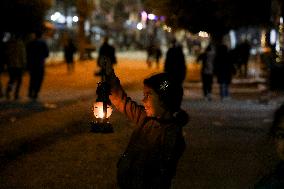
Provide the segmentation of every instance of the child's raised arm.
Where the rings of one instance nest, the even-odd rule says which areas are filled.
[[[110,96],[109,96],[112,103],[119,111],[123,113],[131,120],[138,124],[140,120],[142,120],[146,115],[145,110],[143,106],[139,105],[129,97],[128,97],[126,93],[122,87],[119,79],[115,74],[114,70],[112,66],[108,61],[106,64],[106,74],[107,80],[110,85],[111,92]]]

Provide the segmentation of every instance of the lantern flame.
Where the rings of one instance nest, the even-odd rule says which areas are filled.
[[[95,103],[94,104],[93,108],[94,116],[97,118],[101,118],[101,119],[105,118],[105,114],[103,110],[103,102],[97,102]],[[112,113],[112,107],[109,105],[107,105],[106,119],[107,118],[109,118]]]

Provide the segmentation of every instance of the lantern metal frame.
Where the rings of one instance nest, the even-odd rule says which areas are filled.
[[[103,117],[101,118],[95,118],[95,120],[91,122],[91,132],[98,133],[110,133],[114,132],[112,125],[110,122],[108,117],[107,116],[107,110],[108,106],[111,106],[111,103],[109,98],[110,92],[110,87],[108,83],[106,81],[106,70],[105,66],[106,62],[106,58],[103,65],[102,64],[101,75],[101,82],[99,82],[97,88],[96,92],[97,96],[96,102],[102,102],[103,104]]]

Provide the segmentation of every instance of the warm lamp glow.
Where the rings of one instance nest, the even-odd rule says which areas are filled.
[[[103,119],[105,115],[104,111],[103,110],[103,102],[95,102],[93,108],[94,115],[96,118],[100,118]],[[109,105],[107,105],[106,118],[109,118],[112,113],[112,107]]]

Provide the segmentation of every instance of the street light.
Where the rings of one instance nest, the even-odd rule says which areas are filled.
[[[97,97],[96,101],[93,106],[93,111],[95,119],[91,123],[91,131],[97,133],[111,133],[113,132],[113,128],[110,122],[109,123],[109,119],[112,113],[112,109],[111,104],[109,97],[110,91],[110,87],[108,83],[106,81],[106,69],[105,71],[106,58],[102,67],[101,82],[98,83],[97,89],[96,91]]]

